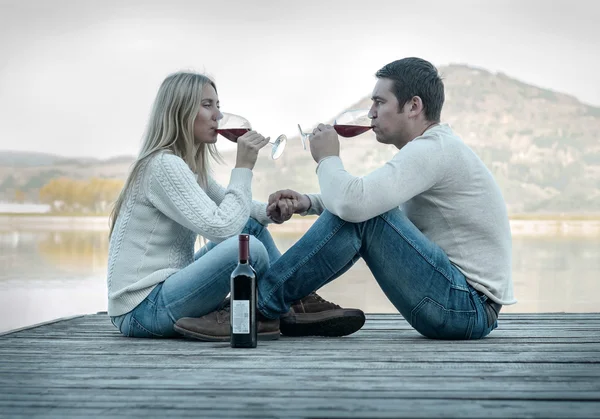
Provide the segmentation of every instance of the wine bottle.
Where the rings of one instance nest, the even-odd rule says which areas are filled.
[[[257,345],[257,320],[256,316],[257,290],[256,273],[250,264],[249,257],[249,235],[245,234],[239,234],[239,263],[231,275],[231,302],[230,321],[231,325],[230,342],[232,348],[255,348]]]

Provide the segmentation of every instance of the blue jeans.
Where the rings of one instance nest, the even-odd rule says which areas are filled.
[[[487,336],[497,325],[497,321],[489,322],[485,307],[487,296],[479,293],[468,284],[464,275],[451,263],[443,250],[421,233],[399,209],[395,209],[361,223],[349,223],[325,211],[302,238],[274,263],[258,283],[259,292],[258,309],[268,318],[276,318],[288,311],[291,303],[318,289],[346,272],[360,257],[364,259],[384,293],[408,322],[420,333],[427,337],[439,339],[477,339]]]
[[[210,242],[196,253],[194,262],[157,285],[143,301],[129,313],[111,318],[112,322],[126,337],[170,337],[179,336],[173,329],[174,322],[183,317],[200,317],[217,309],[230,291],[230,275],[238,263],[238,237],[236,236],[218,244]],[[260,278],[265,274],[270,264],[278,259],[281,255],[267,229],[253,218],[249,220],[243,232],[250,235],[250,261]]]

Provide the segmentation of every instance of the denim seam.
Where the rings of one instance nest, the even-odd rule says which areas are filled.
[[[170,307],[177,304],[183,300],[186,299],[197,296],[209,286],[213,281],[205,281],[205,285],[197,289],[190,294],[185,295],[179,299],[168,304],[169,305],[164,305],[166,313],[171,320],[175,323],[179,319],[175,319],[171,312]],[[232,263],[230,268],[229,264],[214,275],[209,278],[214,279],[224,271],[231,272],[234,270],[237,265]]]
[[[423,259],[429,264],[433,267],[433,269],[441,274],[452,284],[454,284],[454,282],[450,277],[445,270],[440,269],[437,265],[433,263],[433,261],[429,258],[410,240],[392,223],[385,217],[385,213],[379,216],[401,236]]]
[[[453,283],[450,286],[450,288],[461,291],[465,292],[469,292],[470,294],[470,290],[468,287],[464,287],[460,285]]]
[[[297,271],[302,267],[316,254],[328,243],[331,239],[346,223],[346,222],[340,219],[341,221],[336,229],[332,230],[319,244],[319,245],[314,248],[312,252],[305,256],[300,263],[296,265],[294,269],[290,270],[288,274],[280,279],[272,288],[268,295],[263,301],[267,301],[271,299],[276,290],[278,290],[283,284],[288,279]],[[260,304],[261,311],[265,308],[265,304]]]
[[[418,305],[411,312],[411,314],[418,307],[419,307],[424,300],[428,300],[434,303],[439,306],[446,311],[450,312],[459,313],[476,313],[477,309],[467,310],[456,310],[448,308],[447,308],[442,304],[435,300],[429,297],[424,297]]]
[[[257,239],[262,242],[259,238],[260,235],[264,233],[265,227],[261,224],[255,219],[251,217],[250,216],[249,221],[253,221],[260,226],[258,226],[252,225],[255,223],[247,223],[251,225],[251,228],[248,229],[248,233],[253,236]],[[258,234],[253,234],[257,232],[258,230]]]
[[[473,330],[475,325],[477,314],[474,310],[475,316],[471,316],[469,322],[466,339],[470,340],[472,338]]]
[[[469,320],[469,324],[467,328],[467,332],[465,334],[465,339],[471,339],[476,319],[477,311],[476,309],[472,310],[457,310],[449,309],[435,300],[429,297],[424,297],[419,303],[416,307],[411,310],[411,325],[415,324],[416,312],[417,314],[426,303],[432,303],[438,306],[443,310],[447,312],[460,313],[475,314],[475,316],[471,316]]]
[[[131,331],[131,323],[134,322],[140,328],[149,334],[153,336],[163,337],[164,336],[156,333],[154,333],[152,332],[147,329],[136,320],[134,316],[131,316],[130,323],[130,333]]]

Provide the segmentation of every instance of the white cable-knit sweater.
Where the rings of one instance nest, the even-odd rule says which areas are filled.
[[[239,168],[233,169],[228,187],[224,189],[210,177],[206,193],[198,184],[197,177],[182,159],[169,153],[162,152],[143,163],[132,187],[120,210],[109,244],[108,275],[108,314],[116,317],[132,310],[145,299],[155,286],[171,275],[193,262],[195,240],[198,234],[209,240],[219,242],[241,233],[250,216],[265,224],[271,222],[266,213],[266,204],[252,201],[251,188],[252,170]]]

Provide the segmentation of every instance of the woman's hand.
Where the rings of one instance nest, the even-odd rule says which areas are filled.
[[[310,208],[311,204],[310,200],[307,196],[292,190],[287,189],[285,190],[280,190],[270,195],[267,208],[267,216],[276,223],[280,224],[290,219],[294,213],[299,214],[305,212]]]
[[[266,138],[254,131],[249,131],[237,139],[237,149],[236,168],[247,168],[251,170],[253,169],[257,159],[259,150],[268,144],[270,136]]]

